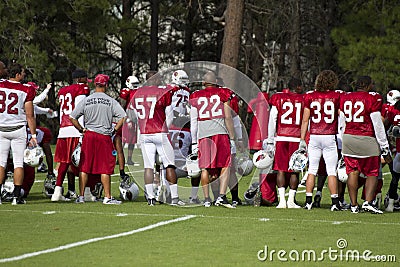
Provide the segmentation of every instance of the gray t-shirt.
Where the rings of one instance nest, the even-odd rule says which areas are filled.
[[[77,119],[82,116],[84,117],[85,128],[89,130],[100,134],[107,135],[112,135],[113,130],[113,126],[112,124],[113,120],[118,121],[126,116],[125,112],[121,106],[117,101],[106,94],[101,92],[95,92],[86,98],[85,101],[82,101],[78,104],[70,115],[71,118]]]

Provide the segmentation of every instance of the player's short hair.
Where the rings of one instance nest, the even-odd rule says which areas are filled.
[[[298,86],[302,86],[302,81],[300,79],[293,77],[289,80],[288,85],[288,87],[290,91],[291,91],[295,90]]]
[[[207,71],[203,77],[204,83],[207,87],[208,84],[208,86],[217,84],[217,79],[216,74],[212,71],[208,71],[208,73]]]
[[[372,84],[372,78],[369,76],[360,76],[356,81],[354,85],[354,86],[356,90],[362,90],[366,88]]]
[[[323,70],[318,75],[315,82],[315,90],[318,91],[325,91],[334,90],[337,88],[338,82],[338,77],[336,74],[336,73],[331,70]]]
[[[8,78],[8,69],[6,67],[5,63],[1,61],[0,62],[0,78]]]
[[[72,78],[75,79],[80,78],[84,78],[88,77],[87,72],[80,68],[78,68],[72,72]]]
[[[21,74],[23,72],[24,68],[21,64],[17,63],[12,63],[8,68],[9,77],[14,78],[17,74]]]

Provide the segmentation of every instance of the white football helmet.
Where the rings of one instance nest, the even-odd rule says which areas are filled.
[[[71,156],[71,160],[72,164],[76,167],[78,167],[80,162],[81,146],[81,145],[80,141],[74,150]]]
[[[387,94],[387,102],[392,105],[394,105],[400,98],[400,91],[396,90],[390,90]]]
[[[133,201],[138,197],[139,193],[139,189],[136,183],[134,182],[130,182],[129,180],[129,183],[123,182],[121,182],[119,186],[120,194],[120,198],[124,200]]]
[[[307,151],[303,149],[299,149],[295,151],[290,158],[289,165],[289,170],[298,171],[303,171],[307,165],[308,161],[308,158]]]
[[[252,205],[254,204],[254,200],[257,193],[259,189],[259,183],[257,182],[253,183],[252,183],[248,190],[244,193],[244,198],[247,204]]]
[[[186,72],[182,70],[177,70],[172,73],[172,83],[175,84],[185,86],[189,83],[189,78]]]
[[[135,89],[139,87],[140,83],[137,77],[135,76],[129,76],[126,80],[126,84],[127,88],[132,89],[130,90]]]
[[[43,149],[39,146],[35,146],[37,147],[30,148],[26,148],[24,152],[24,163],[32,167],[38,167],[42,161],[44,156],[44,154]]]
[[[186,158],[186,169],[188,173],[188,176],[192,178],[196,178],[200,176],[201,172],[201,170],[199,167],[198,161],[198,157],[197,153],[190,153]]]
[[[344,183],[347,183],[348,177],[347,173],[346,172],[346,168],[345,163],[343,157],[339,160],[337,168],[337,176],[338,180]]]
[[[243,155],[243,156],[238,158],[236,166],[237,168],[237,170],[236,170],[239,175],[245,176],[249,175],[252,171],[254,166],[253,162],[247,155]]]
[[[253,162],[255,167],[259,169],[263,169],[272,168],[273,162],[274,160],[266,150],[258,150],[253,156]]]
[[[44,183],[43,193],[46,197],[51,198],[54,192],[56,184],[56,178],[54,177],[49,177],[51,176],[45,178]]]

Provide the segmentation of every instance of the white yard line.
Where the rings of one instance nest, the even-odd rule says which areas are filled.
[[[25,254],[9,258],[0,259],[0,263],[10,262],[17,261],[32,257],[38,256],[44,254],[60,251],[92,243],[105,240],[122,237],[149,230],[162,226],[173,223],[187,220],[196,217],[195,215],[187,215],[189,216],[180,217],[176,219],[169,220],[160,222],[137,229],[130,231],[112,235],[108,236],[94,238],[81,241],[49,249],[39,251]]]
[[[231,216],[218,216],[203,214],[199,214],[195,215],[184,215],[200,218],[211,218],[227,220],[231,219],[248,221],[249,220],[256,220],[264,222],[290,221],[301,222],[306,222],[325,223],[336,224],[347,223],[352,224],[356,223],[359,224],[382,225],[393,225],[400,226],[400,222],[375,222],[356,220],[331,220],[311,219],[277,218],[255,217]],[[62,210],[55,211],[23,210],[11,210],[0,210],[0,212],[9,212],[32,213],[40,213],[51,216],[58,213],[60,214],[64,213],[73,214],[87,214],[107,216],[120,216],[120,213],[116,213],[112,212],[109,213],[105,212],[98,212],[76,211],[60,211]],[[124,216],[135,216],[158,217],[175,217],[182,216],[182,214],[165,214],[157,213],[153,214],[141,213],[124,213]],[[354,216],[356,218],[361,219],[362,213]],[[350,213],[350,211],[342,211],[346,212]],[[310,211],[304,211],[306,213]],[[378,214],[377,217],[381,217]],[[214,207],[217,209],[219,207]]]

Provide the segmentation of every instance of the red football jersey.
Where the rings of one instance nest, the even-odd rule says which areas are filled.
[[[346,125],[345,130],[345,134],[374,137],[375,134],[372,122],[370,116],[371,113],[376,112],[381,112],[382,108],[382,98],[380,94],[373,92],[356,91],[358,92],[352,92],[346,93],[341,95],[340,100],[340,110],[344,113]]]
[[[236,113],[234,114],[239,114],[239,101],[238,97],[234,94],[233,94],[230,100],[230,105],[231,109]]]
[[[302,117],[303,113],[304,102],[303,95],[290,92],[281,93],[277,93],[271,96],[270,101],[270,106],[275,106],[278,112],[277,117],[277,124],[276,131],[278,136],[296,137],[300,137]]]
[[[314,91],[304,95],[304,106],[310,110],[309,130],[310,134],[323,135],[332,135],[337,134],[338,130],[338,112],[340,104],[340,93],[333,91],[319,92],[321,91]]]
[[[268,102],[269,96],[267,92],[259,92],[256,98],[252,99],[248,104],[247,112],[254,114],[251,125],[249,136],[249,148],[253,150],[258,150],[262,149],[262,143],[264,139],[268,137],[268,133],[269,111],[270,111]]]
[[[142,134],[162,133],[167,133],[168,129],[166,123],[166,119],[165,108],[171,104],[172,96],[170,91],[158,86],[145,86],[137,89],[132,99],[132,106],[136,111],[138,119],[139,127]]]
[[[124,107],[125,111],[128,107],[131,101],[137,90],[137,89],[122,88],[120,92],[119,97],[125,100],[126,102]]]
[[[60,89],[57,96],[60,104],[60,127],[74,126],[73,125],[68,117],[75,108],[75,98],[80,95],[89,95],[90,91],[88,86],[89,85],[81,83],[77,83],[79,84],[74,84],[64,87]]]
[[[386,103],[382,104],[381,116],[382,115],[386,119],[389,114],[387,113],[393,112],[395,110],[394,106],[388,103]]]
[[[388,110],[386,118],[387,118],[391,125],[395,126],[399,126],[400,128],[400,111],[399,111],[392,106],[390,105],[392,108],[389,110]],[[400,138],[396,138],[396,152],[400,152]]]
[[[199,121],[216,119],[225,117],[224,108],[224,102],[228,102],[233,92],[227,88],[219,87],[207,87],[207,88],[197,91],[190,95],[190,106],[197,108],[198,112],[198,119]]]
[[[25,103],[33,100],[36,93],[35,89],[30,86],[26,86],[18,82],[6,80],[0,80],[0,114],[1,112],[0,121],[0,126],[17,126],[26,124]]]

